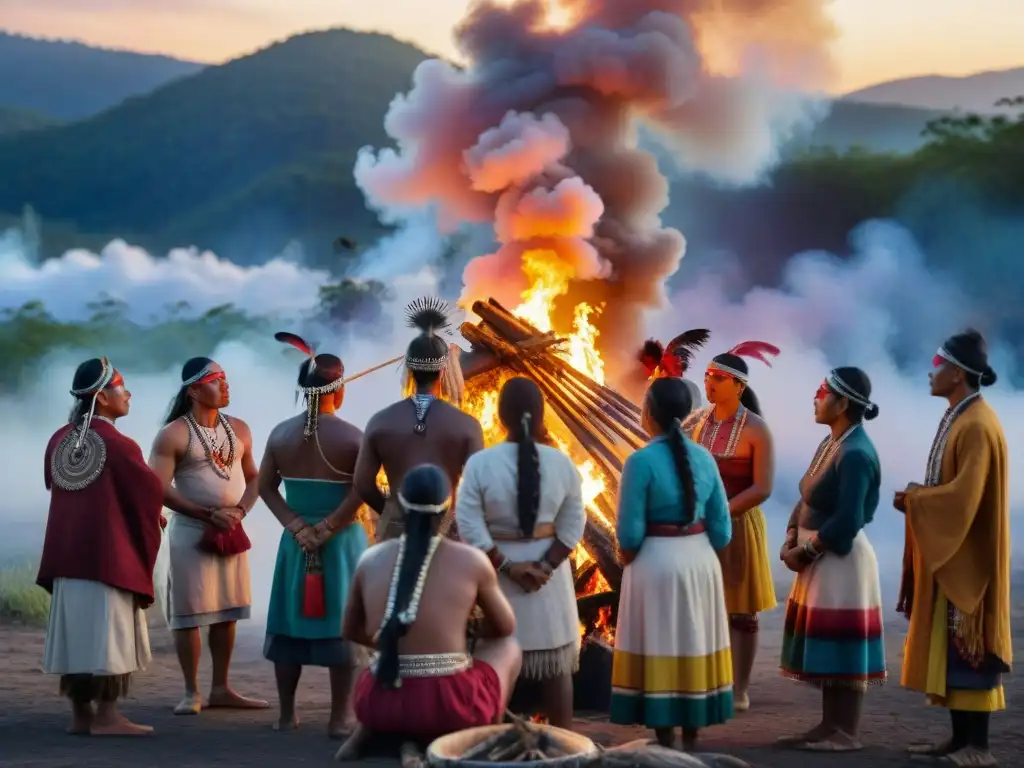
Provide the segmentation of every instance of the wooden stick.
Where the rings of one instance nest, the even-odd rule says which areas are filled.
[[[349,377],[344,378],[342,382],[342,386],[380,369],[398,362],[404,360],[404,354],[384,362],[362,371]]]

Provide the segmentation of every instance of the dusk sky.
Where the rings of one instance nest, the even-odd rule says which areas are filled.
[[[206,62],[222,62],[298,32],[334,26],[381,31],[415,43],[433,53],[452,56],[451,29],[468,4],[466,0],[0,0],[0,29],[35,36],[78,39],[91,44],[165,54]],[[924,74],[960,75],[1024,65],[1024,14],[1019,0],[833,0],[833,15],[841,34],[833,49],[840,75],[832,90],[844,92],[889,79]]]

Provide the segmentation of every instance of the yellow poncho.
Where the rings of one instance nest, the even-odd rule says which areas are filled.
[[[963,617],[956,632],[969,653],[991,653],[1010,666],[1013,660],[1010,621],[1010,549],[1008,478],[1008,454],[1004,434],[994,410],[982,399],[954,420],[943,455],[939,485],[913,488],[906,493],[906,539],[904,561],[904,585],[901,601],[911,613],[901,682],[904,687],[923,692],[927,691],[930,646],[937,590],[951,602]]]

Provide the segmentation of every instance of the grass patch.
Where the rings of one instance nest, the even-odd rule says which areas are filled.
[[[40,626],[45,625],[49,614],[50,597],[47,592],[35,584],[37,567],[29,564],[0,567],[0,621],[21,623]]]

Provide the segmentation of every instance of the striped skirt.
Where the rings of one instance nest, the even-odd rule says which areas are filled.
[[[781,663],[782,675],[819,686],[842,685],[864,690],[869,683],[882,683],[887,677],[882,623],[881,592],[876,554],[863,531],[855,537],[851,552],[844,556],[828,553],[796,576],[787,604]],[[814,533],[801,529],[799,533],[801,542]]]
[[[729,629],[720,562],[706,534],[681,537],[646,537],[635,561],[625,568],[621,586],[613,665],[611,721],[618,724],[640,724],[650,728],[698,728],[726,722],[733,716],[732,666]]]

